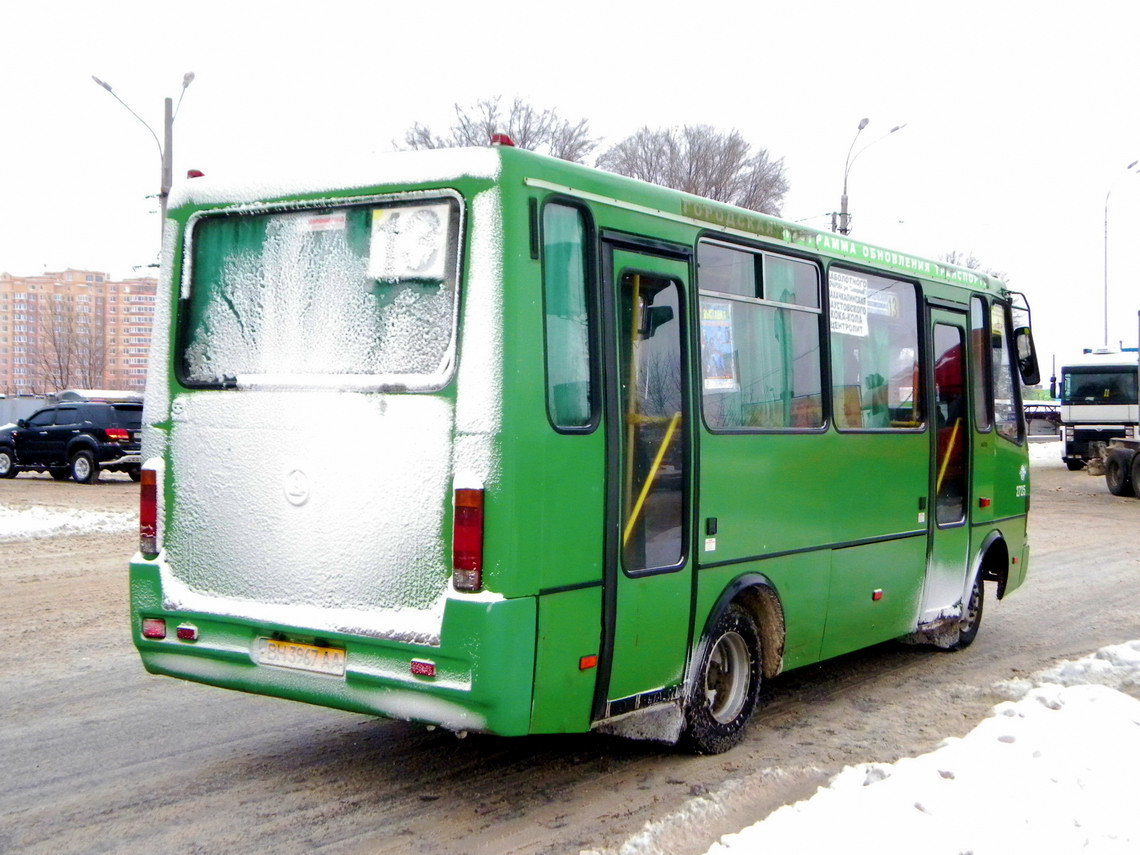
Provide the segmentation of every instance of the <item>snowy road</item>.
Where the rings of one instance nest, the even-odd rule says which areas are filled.
[[[128,636],[126,565],[135,537],[114,523],[133,510],[137,487],[123,480],[88,487],[25,476],[0,483],[0,507],[24,520],[74,508],[99,514],[105,528],[80,535],[60,528],[46,538],[0,532],[0,637],[6,654],[0,662],[0,756],[7,781],[0,793],[0,851],[102,852],[203,851],[514,853],[616,851],[633,838],[635,851],[704,852],[723,833],[739,830],[774,808],[805,798],[846,765],[887,761],[931,751],[946,736],[964,736],[1004,698],[999,683],[1140,635],[1140,551],[1135,546],[1140,500],[1111,497],[1101,480],[1068,471],[1054,458],[1034,464],[1031,577],[1025,587],[1000,604],[990,597],[981,634],[973,647],[957,654],[886,645],[784,675],[766,686],[766,700],[743,745],[724,756],[694,759],[652,746],[593,735],[506,740],[473,736],[459,742],[452,734],[148,676],[139,665]]]

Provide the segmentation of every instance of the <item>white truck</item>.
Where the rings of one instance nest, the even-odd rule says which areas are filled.
[[[1080,470],[1089,461],[1099,456],[1100,443],[1106,445],[1113,439],[1133,441],[1140,439],[1140,405],[1138,401],[1140,374],[1136,349],[1118,349],[1098,348],[1063,366],[1061,371],[1060,414],[1064,438],[1062,457],[1070,470]]]

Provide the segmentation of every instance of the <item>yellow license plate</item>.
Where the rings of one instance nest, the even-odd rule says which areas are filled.
[[[346,652],[342,649],[303,644],[258,637],[254,646],[254,659],[260,664],[338,676],[345,675]]]

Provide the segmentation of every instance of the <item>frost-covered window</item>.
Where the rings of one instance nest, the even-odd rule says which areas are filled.
[[[448,381],[454,362],[460,205],[454,197],[372,201],[351,206],[281,212],[239,213],[203,217],[193,229],[189,294],[181,311],[182,379],[193,386],[250,383],[334,385],[347,379],[421,390],[439,388]]]

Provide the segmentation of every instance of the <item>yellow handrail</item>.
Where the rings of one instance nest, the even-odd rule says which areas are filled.
[[[943,481],[948,465],[951,452],[954,447],[956,439],[962,419],[956,418],[953,426],[951,435],[942,461],[940,467],[936,484],[936,495],[940,492]]]
[[[623,536],[623,547],[627,545],[634,526],[639,517],[650,488],[657,474],[669,445],[675,433],[682,414],[676,411],[671,420],[634,506],[627,522]]]

